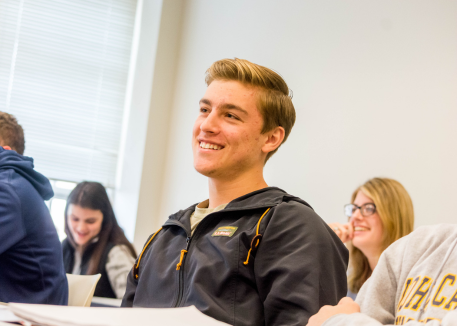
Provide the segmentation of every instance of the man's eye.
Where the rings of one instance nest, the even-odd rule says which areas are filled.
[[[200,112],[203,113],[207,113],[209,110],[205,108],[200,108]]]
[[[234,115],[229,113],[228,112],[226,116],[229,118],[234,119],[239,119]]]

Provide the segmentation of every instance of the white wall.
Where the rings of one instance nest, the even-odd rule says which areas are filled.
[[[138,0],[134,35],[132,45],[129,80],[126,94],[123,129],[122,133],[114,202],[114,207],[117,219],[129,240],[134,240],[137,227],[141,225],[145,219],[136,219],[141,214],[137,211],[141,194],[147,194],[148,190],[141,191],[142,179],[147,176],[143,171],[143,166],[149,126],[148,119],[151,114],[151,102],[153,79],[155,68],[162,10],[162,0],[152,0],[146,1]],[[156,163],[152,161],[150,165]]]
[[[115,203],[116,215],[128,238],[132,241],[139,252],[148,236],[160,227],[162,223],[158,213],[161,201],[163,174],[166,162],[165,152],[167,148],[166,135],[169,129],[175,72],[180,38],[183,4],[183,0],[139,0],[138,4],[129,85],[126,102],[125,127],[119,163]]]
[[[160,225],[171,213],[207,198],[207,180],[193,170],[190,141],[192,126],[198,112],[198,102],[205,90],[204,73],[211,63],[222,58],[243,58],[279,71],[295,94],[293,100],[297,113],[297,121],[288,141],[267,164],[266,177],[268,184],[277,186],[308,201],[326,221],[345,221],[341,208],[349,201],[352,191],[367,179],[376,176],[391,177],[401,182],[411,194],[415,208],[417,225],[456,221],[453,198],[457,195],[457,127],[457,38],[457,1],[383,1],[369,0],[349,1],[257,0],[243,1],[185,0],[171,101],[171,123],[167,134],[158,141],[167,143],[164,170],[160,172],[162,180],[142,180],[142,182],[160,182],[160,203],[148,217],[138,217],[138,221],[147,218]],[[152,229],[142,233],[153,233]]]

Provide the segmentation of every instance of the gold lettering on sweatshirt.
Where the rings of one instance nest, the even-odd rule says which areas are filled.
[[[451,298],[444,307],[444,309],[449,310],[453,310],[457,308],[457,290],[456,290]]]
[[[397,308],[397,312],[398,312],[402,309],[404,304],[405,304],[407,298],[412,290],[414,286],[413,286],[410,288],[410,286],[412,282],[413,278],[408,278],[405,283],[403,292]],[[409,293],[408,291],[409,287],[410,289]]]
[[[423,322],[424,323],[428,323],[430,321],[436,321],[441,322],[441,319],[431,317],[427,317]]]
[[[406,316],[402,315],[400,315],[396,317],[395,321],[395,325],[402,325],[404,324],[404,320]]]
[[[448,282],[449,286],[453,286],[455,282],[456,278],[456,275],[452,274],[446,274],[440,283],[432,301],[432,306],[437,307],[441,307],[439,306],[443,305],[447,298],[443,296],[440,298],[438,298],[446,284]]]
[[[401,316],[397,316],[395,320],[395,325],[403,325],[410,321],[414,321],[415,319],[411,317],[403,316],[405,315],[399,315]]]
[[[395,325],[405,325],[408,321],[416,319],[399,313],[409,310],[416,311],[422,306],[426,311],[429,305],[433,307],[440,308],[444,310],[457,310],[457,275],[455,274],[449,273],[440,278],[439,282],[434,283],[432,278],[428,276],[420,275],[413,278],[406,279],[404,284],[403,289],[397,308],[397,315],[395,319]],[[440,319],[433,317],[427,317],[422,320],[418,320],[419,323],[426,323],[433,320],[440,321]],[[423,302],[428,295],[428,297],[425,303]],[[453,293],[450,297],[449,293]]]
[[[425,298],[430,288],[431,284],[431,278],[427,276],[424,276],[420,284],[420,285],[414,293],[409,301],[405,306],[405,308],[409,308],[410,310],[417,311],[418,308],[422,302]],[[417,300],[412,304],[412,303],[417,296]]]
[[[423,278],[422,276],[418,276],[413,280],[413,284],[411,285],[411,289],[405,299],[405,303],[404,308],[408,308],[411,303],[411,301],[413,298],[417,289],[416,286],[419,287],[420,287],[423,280]]]

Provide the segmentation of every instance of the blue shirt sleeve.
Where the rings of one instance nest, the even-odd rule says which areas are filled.
[[[12,247],[18,242],[25,237],[26,233],[23,221],[21,205],[19,198],[11,185],[0,182],[0,255],[2,254]]]

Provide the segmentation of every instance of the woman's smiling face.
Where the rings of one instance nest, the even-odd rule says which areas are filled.
[[[362,251],[365,255],[370,254],[380,254],[382,250],[383,236],[384,228],[381,219],[376,211],[372,215],[364,217],[361,213],[360,209],[356,209],[348,221],[354,226],[354,236],[352,240],[353,245]],[[359,207],[368,203],[374,203],[372,199],[367,196],[361,191],[359,191],[353,203]]]
[[[75,242],[79,246],[83,247],[88,244],[94,238],[100,233],[102,225],[103,219],[103,213],[99,210],[95,210],[87,208],[84,208],[78,205],[70,204],[68,208],[67,216],[69,228]]]

